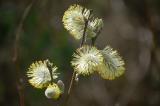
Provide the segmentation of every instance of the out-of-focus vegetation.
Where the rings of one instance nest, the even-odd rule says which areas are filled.
[[[44,90],[33,89],[27,82],[25,73],[29,65],[35,60],[49,59],[57,65],[61,73],[61,77],[67,89],[71,78],[71,74],[73,70],[70,66],[71,55],[79,45],[69,34],[64,28],[62,24],[62,17],[64,12],[68,6],[74,3],[78,3],[94,10],[94,14],[103,18],[104,23],[104,27],[101,34],[97,40],[98,48],[103,48],[107,44],[118,50],[124,59],[126,64],[126,71],[124,75],[116,80],[110,81],[104,80],[97,75],[85,78],[81,77],[78,83],[76,83],[69,100],[68,106],[160,106],[160,0],[35,0],[34,4],[23,22],[22,29],[18,43],[18,47],[17,51],[18,57],[16,62],[11,61],[14,55],[14,48],[16,35],[16,31],[25,9],[31,2],[31,0],[1,0],[0,3],[0,106],[16,106],[20,105],[19,98],[24,99],[24,104],[27,106],[52,106],[60,104],[63,100],[63,96],[59,101],[51,100],[47,99],[44,95]]]

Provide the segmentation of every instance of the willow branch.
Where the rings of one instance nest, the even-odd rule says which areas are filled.
[[[20,76],[21,74],[18,67],[19,67],[18,62],[18,55],[19,43],[20,37],[22,30],[23,24],[25,20],[28,15],[28,14],[30,11],[33,4],[35,0],[33,1],[26,7],[24,11],[21,19],[19,24],[18,25],[17,29],[15,33],[15,38],[13,50],[13,56],[12,61],[16,68],[16,74],[17,72],[16,76],[17,80],[16,84],[19,96],[19,100],[20,106],[24,106],[25,105],[24,100],[24,95],[22,82],[23,80]]]
[[[82,39],[80,45],[80,47],[82,47],[86,40],[86,32],[88,24],[88,20],[89,21],[91,16],[92,10],[91,10],[89,15],[88,18],[89,19],[84,19],[85,21],[84,29]],[[64,106],[65,106],[68,100],[72,89],[74,84],[73,85],[74,81],[74,80],[76,76],[76,72],[74,71],[72,75],[71,82],[70,80],[69,88],[67,94],[66,101],[64,102]]]
[[[83,35],[80,46],[81,48],[84,43],[86,38],[86,31],[88,24],[88,19],[87,21],[86,19],[85,24]],[[70,93],[72,88],[73,82],[75,78],[76,74],[75,70],[72,75],[72,76],[69,87],[68,92],[68,96]]]
[[[86,40],[86,32],[88,24],[89,19],[90,19],[90,14],[91,16],[92,10],[89,15],[89,18],[87,19],[85,20],[85,24],[82,38],[80,45],[81,48]],[[70,93],[72,88],[73,82],[75,78],[76,74],[75,70],[72,75],[71,82],[70,80],[70,85],[68,91],[68,96]]]
[[[24,11],[21,19],[16,31],[15,36],[14,48],[14,52],[13,55],[14,53],[12,60],[13,62],[17,61],[18,55],[18,50],[19,46],[18,45],[20,37],[20,33],[21,34],[24,21],[26,18],[29,12],[30,11],[33,4],[35,0],[33,1],[26,7]]]

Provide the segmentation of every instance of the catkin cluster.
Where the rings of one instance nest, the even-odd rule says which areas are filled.
[[[37,61],[31,64],[27,71],[27,75],[29,79],[30,80],[28,80],[31,85],[36,88],[41,89],[45,88],[46,89],[45,92],[46,97],[49,98],[58,99],[60,96],[64,91],[64,85],[62,81],[60,80],[59,79],[56,83],[56,79],[58,78],[57,67],[52,63],[48,60],[43,60],[45,61]]]
[[[83,45],[79,48],[76,51],[73,55],[73,60],[72,58],[71,64],[78,75],[80,74],[85,75],[89,75],[94,73],[95,72],[99,73],[101,77],[105,79],[112,80],[120,76],[124,73],[125,69],[124,66],[124,62],[117,52],[117,51],[112,49],[110,46],[106,46],[103,50],[99,50],[97,47],[92,44],[88,45]],[[98,35],[102,29],[103,25],[103,20],[99,18],[95,18],[93,14],[92,15],[92,10],[88,9],[76,4],[72,5],[65,11],[65,12],[62,20],[65,28],[66,28],[75,39],[82,39],[85,34],[87,40],[93,40],[97,38],[99,36]],[[86,23],[87,21],[87,25]]]
[[[124,66],[124,62],[117,52],[117,51],[112,49],[110,46],[106,46],[103,50],[98,49],[94,44],[95,41],[103,27],[103,20],[94,16],[92,10],[88,9],[76,4],[74,4],[69,7],[64,13],[62,20],[64,26],[69,32],[76,40],[82,39],[83,41],[80,47],[73,54],[71,64],[72,65],[77,76],[80,75],[84,75],[84,76],[93,74],[96,72],[103,78],[105,79],[112,80],[120,76],[124,73],[125,69]],[[43,60],[45,61],[39,61],[32,63],[27,71],[28,80],[30,84],[36,88],[40,89],[45,88],[45,94],[47,98],[59,99],[60,95],[64,92],[64,85],[62,81],[60,80],[57,81],[59,74],[57,71],[58,68],[52,63],[48,60]],[[92,44],[83,44],[87,41],[85,40],[93,40]]]

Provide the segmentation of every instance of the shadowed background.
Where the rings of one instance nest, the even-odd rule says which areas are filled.
[[[160,106],[160,0],[35,0],[22,24],[20,31],[17,36],[17,31],[22,19],[25,10],[32,1],[30,0],[1,0],[0,3],[0,106],[23,106],[58,106],[63,102],[65,93],[58,101],[47,99],[44,94],[44,89],[41,90],[33,88],[28,82],[25,74],[30,64],[37,60],[49,59],[58,66],[61,74],[60,77],[65,84],[66,90],[67,91],[73,70],[70,65],[71,57],[75,49],[79,47],[80,41],[75,41],[64,28],[62,22],[62,17],[65,10],[73,3],[78,3],[88,8],[93,9],[95,15],[102,18],[104,22],[104,27],[100,35],[97,40],[96,45],[101,49],[108,45],[119,51],[126,64],[126,70],[125,74],[113,81],[104,80],[97,75],[96,74],[88,77],[80,77],[79,82],[75,84],[73,89],[67,106]]]

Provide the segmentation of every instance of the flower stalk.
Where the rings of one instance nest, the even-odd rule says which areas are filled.
[[[53,84],[54,82],[54,80],[52,72],[52,65],[49,61],[48,59],[46,62],[49,72],[51,79],[50,83]]]
[[[81,42],[80,47],[82,47],[86,40],[86,31],[88,24],[88,22],[93,11],[91,9],[88,19],[85,20],[85,24],[84,28],[83,35]],[[68,94],[69,96],[73,85],[74,80],[76,76],[76,72],[74,70],[72,76],[70,83],[68,91]]]

